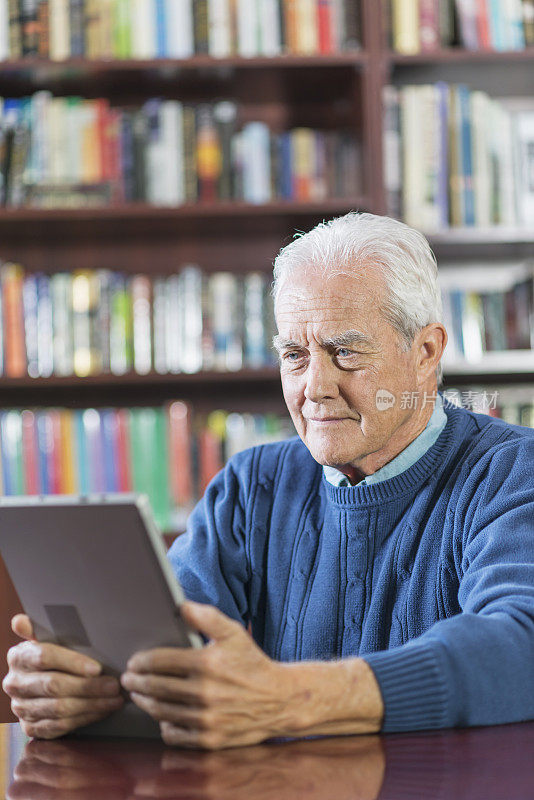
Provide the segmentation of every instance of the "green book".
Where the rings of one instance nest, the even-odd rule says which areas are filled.
[[[114,0],[113,9],[113,56],[120,59],[127,59],[131,57],[132,50],[131,45],[131,29],[130,6],[130,0]]]
[[[168,472],[168,436],[164,409],[146,408],[135,408],[130,410],[133,484],[135,492],[147,494],[149,498],[156,522],[161,531],[165,530],[168,524],[170,509]]]

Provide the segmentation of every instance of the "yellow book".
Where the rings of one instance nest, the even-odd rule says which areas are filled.
[[[72,289],[72,312],[74,363],[74,373],[81,378],[100,371],[101,367],[101,354],[98,344],[98,311],[100,300],[100,282],[98,276],[90,270],[73,272]]]
[[[419,4],[418,0],[391,0],[392,6],[393,49],[400,54],[414,54],[420,52],[419,13]]]
[[[75,452],[75,444],[74,415],[72,411],[64,409],[60,412],[60,490],[62,494],[73,494],[77,492],[79,484],[77,474]]]
[[[83,115],[84,123],[82,129],[82,145],[81,154],[82,162],[81,166],[82,182],[90,184],[95,183],[99,180],[99,170],[100,166],[99,151],[98,126],[98,101],[94,100],[85,100],[80,106],[80,111]]]
[[[319,49],[318,44],[318,24],[316,3],[315,0],[297,0],[296,5],[296,44],[297,52],[302,55],[312,55],[317,53]]]
[[[50,59],[59,61],[67,59],[70,55],[70,30],[69,7],[69,0],[49,0],[49,41]]]

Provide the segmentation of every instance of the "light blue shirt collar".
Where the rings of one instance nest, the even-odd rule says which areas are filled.
[[[372,474],[363,479],[357,485],[378,483],[400,474],[417,462],[436,441],[447,423],[447,416],[443,408],[443,401],[441,395],[437,393],[433,412],[424,430],[400,453],[396,457]],[[333,467],[324,466],[324,474],[327,481],[337,487],[347,487],[351,485],[347,477],[340,471]]]

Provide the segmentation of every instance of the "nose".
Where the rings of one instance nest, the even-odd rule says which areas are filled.
[[[305,396],[310,402],[318,403],[326,399],[334,399],[339,395],[339,391],[337,369],[326,354],[311,355],[306,371],[306,383],[304,391]]]

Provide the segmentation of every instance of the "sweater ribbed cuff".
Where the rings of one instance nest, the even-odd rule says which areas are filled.
[[[396,732],[425,729],[442,728],[450,726],[450,710],[448,700],[449,693],[446,678],[445,666],[440,659],[436,642],[416,644],[410,644],[391,650],[367,654],[363,657],[372,669],[380,687],[385,709],[383,732]]]

